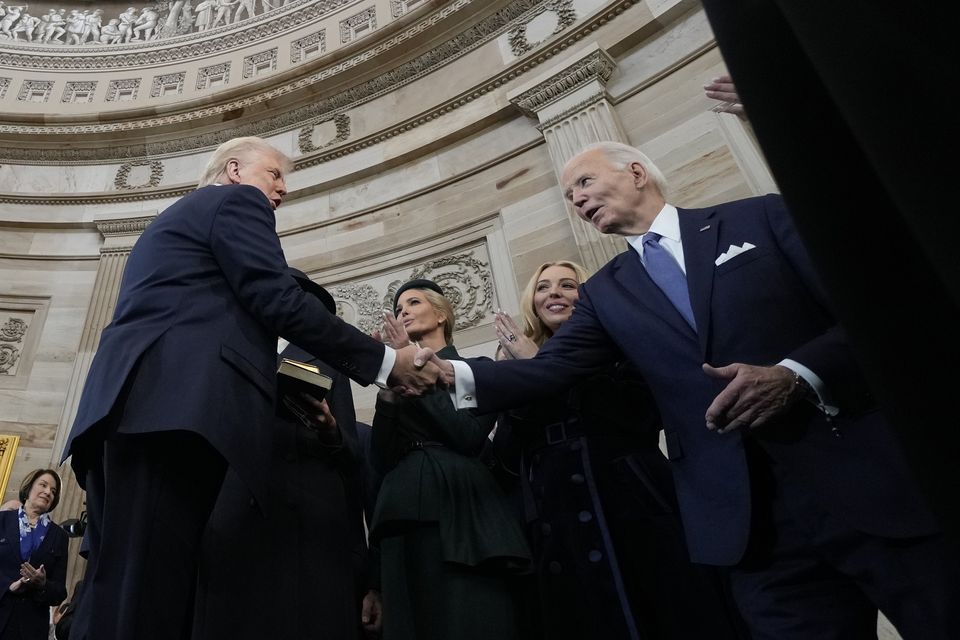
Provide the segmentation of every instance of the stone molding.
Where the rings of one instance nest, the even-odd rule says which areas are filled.
[[[344,306],[352,310],[350,321],[354,326],[367,333],[380,329],[383,322],[382,310],[391,308],[396,291],[403,283],[416,278],[425,278],[436,282],[442,289],[454,308],[456,319],[455,330],[459,331],[478,325],[493,309],[494,295],[490,264],[473,255],[475,248],[467,251],[431,259],[411,269],[408,276],[391,281],[382,295],[375,286],[367,282],[351,283],[330,287],[330,292],[337,304],[337,314],[344,318]]]
[[[241,27],[232,24],[201,32],[186,35],[134,44],[99,46],[75,46],[38,47],[25,43],[17,44],[13,41],[4,41],[0,50],[0,66],[49,70],[61,69],[66,70],[116,69],[154,66],[159,63],[167,63],[210,55],[222,51],[238,48],[264,38],[270,38],[326,16],[355,0],[295,0],[282,9],[289,12],[297,3],[306,7],[280,16],[273,10],[260,15]],[[70,50],[99,55],[64,55]]]
[[[428,52],[378,77],[330,97],[273,118],[266,118],[256,123],[227,130],[164,142],[95,149],[4,149],[5,160],[43,164],[94,164],[109,160],[180,155],[186,152],[213,148],[230,138],[243,135],[268,136],[283,132],[313,119],[328,117],[386,94],[423,77],[504,33],[516,19],[524,19],[530,10],[528,5],[540,5],[534,0],[526,0],[513,4]],[[498,75],[485,84],[452,99],[437,108],[346,147],[297,162],[297,168],[312,166],[385,140],[430,121],[518,77],[564,50],[574,41],[580,40],[639,1],[622,0],[611,5],[561,42],[555,43]],[[185,122],[230,110],[241,109],[303,87],[350,68],[392,46],[391,41],[410,38],[414,31],[426,28],[425,20],[394,38],[337,65],[256,96],[192,112],[133,122],[68,127],[0,125],[0,133],[95,133],[120,130],[135,130]],[[477,0],[459,0],[445,9],[451,12]],[[0,197],[0,201],[13,202],[9,197]]]
[[[595,80],[603,86],[607,83],[616,65],[615,61],[603,49],[599,49],[510,100],[527,114],[535,116],[539,111],[561,99],[577,89]]]
[[[140,235],[156,217],[155,215],[102,220],[96,220],[95,223],[98,230],[105,238],[122,236],[134,234]]]

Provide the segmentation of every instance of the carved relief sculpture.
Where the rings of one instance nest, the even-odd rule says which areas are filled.
[[[21,347],[16,345],[22,345],[23,338],[28,328],[27,323],[22,319],[10,317],[0,328],[0,375],[15,375],[15,366],[21,355]]]

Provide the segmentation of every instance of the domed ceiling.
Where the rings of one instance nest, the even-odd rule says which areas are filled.
[[[448,76],[411,96],[397,95],[392,121],[366,127],[368,135],[384,134],[469,100],[483,83],[517,75],[510,67],[537,45],[563,31],[591,9],[605,4],[616,13],[633,4],[555,0],[232,0],[165,0],[152,4],[104,3],[0,4],[0,162],[40,165],[97,163],[161,157],[210,148],[238,134],[268,136],[299,128],[298,151],[305,156],[328,153],[350,138],[355,145],[371,144],[371,139],[358,140],[345,113],[356,106],[396,91],[455,61],[499,35],[505,43],[503,55],[487,67]]]

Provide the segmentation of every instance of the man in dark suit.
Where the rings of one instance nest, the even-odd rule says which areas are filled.
[[[917,374],[960,360],[960,261],[955,254],[960,222],[953,205],[960,127],[949,124],[956,119],[957,4],[938,0],[918,0],[906,6],[898,2],[810,0],[703,0],[703,6],[765,156],[879,404],[896,430],[928,497],[960,543],[960,501],[947,478],[954,474],[960,432],[942,419],[955,412],[956,376]],[[910,347],[891,350],[891,341],[906,337]]]
[[[393,351],[337,318],[288,276],[272,213],[286,194],[284,175],[291,161],[259,138],[237,138],[216,149],[196,190],[162,212],[140,237],[127,262],[112,323],[103,331],[65,451],[87,496],[90,542],[89,585],[75,623],[79,639],[188,638],[201,533],[217,498],[227,465],[235,471],[262,505],[267,491],[261,465],[274,410],[277,336],[281,334],[362,384],[387,383],[422,389],[436,372],[414,364],[414,347]]]
[[[459,405],[494,410],[521,404],[535,395],[548,395],[610,362],[626,357],[648,381],[660,409],[689,548],[693,561],[728,566],[735,597],[755,639],[875,638],[878,606],[907,638],[946,638],[957,632],[958,561],[914,484],[893,434],[874,404],[843,333],[836,322],[780,197],[773,194],[696,210],[679,210],[666,203],[663,176],[638,149],[615,143],[600,143],[575,156],[565,167],[561,186],[580,216],[602,232],[626,236],[632,248],[611,261],[583,286],[574,315],[532,360],[443,364],[445,380],[455,379]],[[679,277],[681,292],[663,281],[664,257]]]
[[[280,406],[270,429],[270,449],[263,453],[263,473],[267,478],[269,497],[262,511],[248,488],[234,471],[228,471],[203,538],[193,636],[197,640],[220,637],[257,640],[271,636],[302,639],[357,640],[361,637],[361,602],[368,595],[367,547],[364,526],[364,469],[350,380],[307,352],[281,339],[280,356],[315,365],[334,382],[321,403],[294,397],[307,424]],[[318,297],[332,315],[336,313],[336,302],[324,288],[296,269],[287,270],[303,289]],[[281,615],[264,615],[264,611],[285,613]]]

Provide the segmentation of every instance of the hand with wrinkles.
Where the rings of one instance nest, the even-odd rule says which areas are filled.
[[[714,367],[703,363],[703,371],[710,377],[728,381],[727,387],[712,401],[705,414],[706,428],[722,434],[744,426],[753,429],[763,425],[786,411],[803,396],[803,391],[795,382],[795,374],[789,369],[779,365],[768,367],[735,363],[722,367]]]

